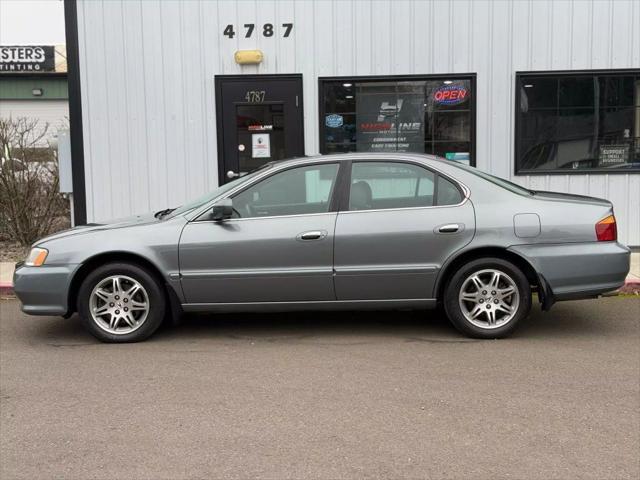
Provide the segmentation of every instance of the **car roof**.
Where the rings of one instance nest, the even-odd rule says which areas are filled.
[[[350,153],[344,153],[304,156],[273,162],[272,163],[277,166],[302,163],[313,161],[331,162],[357,160],[386,160],[390,161],[399,160],[412,160],[425,163],[429,161],[451,163],[447,160],[433,155],[405,152],[354,152]]]

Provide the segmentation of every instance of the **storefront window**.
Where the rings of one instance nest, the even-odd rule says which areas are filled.
[[[640,72],[596,72],[590,73],[557,73],[549,74],[523,73],[517,75],[516,122],[516,169],[518,173],[574,172],[599,170],[610,172],[640,169]]]
[[[321,152],[327,154],[343,152],[413,152],[433,154],[470,165],[475,165],[474,152],[474,119],[475,80],[473,76],[439,77],[363,78],[320,79],[321,93]]]

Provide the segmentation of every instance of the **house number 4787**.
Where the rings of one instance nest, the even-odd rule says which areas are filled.
[[[272,37],[274,34],[274,25],[270,23],[265,23],[267,24],[262,25],[262,35],[265,37]],[[228,36],[228,38],[233,39],[236,34],[234,29],[234,25],[230,24],[225,27],[222,35]],[[249,38],[252,36],[256,26],[255,24],[244,24],[243,26],[245,30],[244,38]],[[283,33],[283,37],[286,38],[289,36],[293,28],[293,23],[282,23]]]

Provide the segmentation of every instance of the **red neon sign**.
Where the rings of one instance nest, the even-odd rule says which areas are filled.
[[[434,92],[433,97],[436,103],[448,105],[453,105],[462,103],[467,100],[468,93],[467,89],[461,85],[445,85],[440,87]]]

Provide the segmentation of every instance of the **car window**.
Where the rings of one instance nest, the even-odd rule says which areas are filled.
[[[275,174],[239,193],[233,197],[234,218],[244,218],[321,213],[329,211],[331,195],[335,184],[338,170],[338,164],[322,164],[294,168]]]
[[[272,166],[272,162],[269,162],[249,173],[233,180],[203,195],[192,201],[177,208],[167,215],[164,219],[172,218],[178,215],[186,213],[193,209],[198,208],[229,191],[239,185],[249,180]]]
[[[434,201],[434,173],[416,165],[392,162],[354,162],[352,166],[352,170],[349,203],[349,210],[383,209],[432,206]]]
[[[477,168],[465,165],[458,162],[451,162],[450,164],[455,167],[463,170],[492,183],[498,186],[514,193],[526,196],[531,196],[535,192],[519,185],[499,177],[487,173],[477,169]]]
[[[439,206],[451,205],[455,205],[462,202],[463,198],[461,193],[458,187],[454,183],[443,177],[439,175],[438,179],[437,198],[436,204]]]

